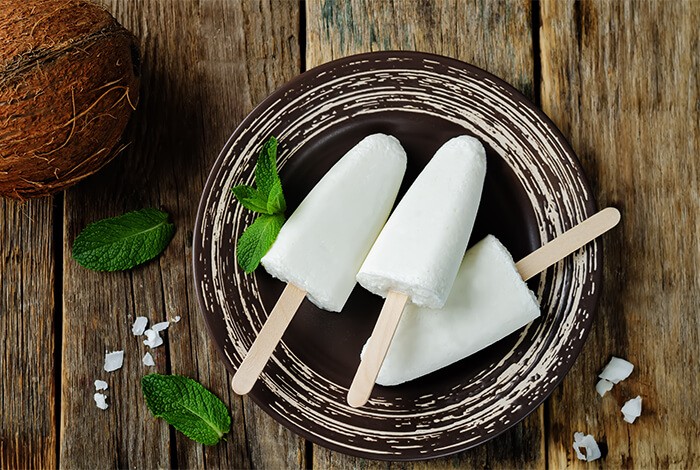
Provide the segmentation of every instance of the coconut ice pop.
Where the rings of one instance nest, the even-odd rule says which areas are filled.
[[[357,276],[358,282],[367,289],[387,298],[348,394],[348,403],[355,407],[363,405],[368,398],[405,305],[409,300],[416,305],[437,309],[444,305],[453,284],[470,237],[479,204],[486,171],[486,154],[479,140],[466,136],[459,136],[448,141],[439,149],[411,186],[394,211],[374,243]]]
[[[470,237],[479,204],[486,171],[486,158],[483,146],[477,139],[466,136],[459,136],[448,141],[439,149],[403,197],[382,230],[357,275],[357,281],[366,289],[385,298],[390,290],[407,295],[413,304],[430,308],[440,308],[444,305],[456,276]]]
[[[314,187],[283,226],[274,243],[261,262],[270,274],[288,284],[232,381],[234,392],[244,394],[250,390],[299,306],[305,296],[320,308],[337,312],[342,309],[356,283],[355,277],[362,263],[389,215],[405,172],[407,155],[396,137],[381,134],[374,134],[365,138],[343,156]]]
[[[526,325],[540,315],[538,299],[522,279],[508,250],[494,236],[489,235],[468,250],[462,262],[453,287],[443,309],[430,309],[407,304],[376,381],[377,385],[395,385],[412,380],[452,364],[492,344]]]
[[[620,213],[615,208],[606,208],[524,258],[516,264],[507,249],[491,234],[467,251],[452,290],[444,307],[438,311],[409,305],[402,317],[376,381],[380,385],[395,385],[412,380],[442,368],[466,357],[501,339],[526,325],[539,316],[540,312],[537,299],[524,282],[616,225],[620,219]]]
[[[398,140],[394,137],[382,134],[374,134],[365,138],[353,148],[324,175],[283,226],[276,240],[261,262],[269,274],[285,282],[293,284],[305,291],[308,299],[322,309],[337,312],[342,309],[355,285],[357,272],[387,219],[395,201],[406,167],[406,154]]]

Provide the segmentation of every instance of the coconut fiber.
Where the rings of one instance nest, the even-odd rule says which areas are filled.
[[[139,53],[135,38],[106,11],[92,3],[81,0],[2,0],[0,11],[0,195],[21,199],[47,195],[63,189],[94,173],[114,157],[122,147],[121,136],[138,99]]]

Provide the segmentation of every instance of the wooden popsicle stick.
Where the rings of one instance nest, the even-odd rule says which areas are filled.
[[[405,306],[408,300],[408,296],[399,292],[390,291],[387,296],[372,334],[368,342],[365,352],[347,395],[347,401],[349,405],[356,408],[365,404],[369,398],[397,327]]]
[[[600,211],[552,240],[516,263],[516,267],[523,280],[526,281],[567,256],[617,225],[621,219],[620,212],[615,208],[609,207]]]
[[[244,395],[250,392],[288,326],[306,295],[306,291],[290,283],[285,288],[242,363],[234,375],[231,383],[234,392],[240,395]]]

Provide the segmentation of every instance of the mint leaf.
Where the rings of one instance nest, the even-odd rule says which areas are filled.
[[[268,199],[262,196],[257,190],[249,186],[244,185],[240,185],[231,189],[231,190],[236,198],[245,208],[255,212],[266,214],[271,214],[276,211],[270,211]]]
[[[267,252],[274,242],[283,224],[285,219],[283,214],[275,214],[273,215],[261,215],[245,230],[239,239],[236,248],[236,253],[238,262],[242,269],[247,273],[253,272],[258,266],[262,258]]]
[[[278,179],[273,185],[268,196],[266,207],[269,214],[274,214],[278,213],[283,214],[286,209],[286,202],[283,193],[281,182],[278,177]]]
[[[99,271],[113,271],[130,269],[156,257],[166,248],[173,236],[175,230],[174,225],[168,222],[168,213],[155,209],[143,209],[138,211],[130,212],[117,217],[105,219],[89,224],[76,238],[73,244],[72,251],[73,258],[82,266],[89,269]]]
[[[255,170],[255,180],[256,188],[244,185],[240,185],[231,189],[236,198],[245,208],[261,214],[243,233],[237,243],[236,252],[238,263],[246,273],[251,273],[256,269],[262,258],[272,245],[285,221],[284,214],[286,207],[281,181],[277,172],[277,151],[278,143],[275,137],[271,136],[263,145],[258,157]]]
[[[224,435],[230,431],[231,421],[229,411],[222,401],[199,383],[189,378],[177,375],[150,374],[143,377],[141,381],[142,389],[148,408],[155,417],[162,418],[176,429],[195,441],[205,445],[216,445]]]
[[[272,189],[279,180],[276,166],[277,148],[278,143],[276,138],[271,136],[264,144],[258,156],[255,172],[255,178],[256,186],[261,194],[268,200]]]

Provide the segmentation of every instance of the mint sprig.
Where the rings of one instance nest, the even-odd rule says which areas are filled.
[[[245,272],[249,273],[255,270],[263,257],[273,244],[285,220],[283,214],[273,214],[275,215],[262,214],[246,229],[239,239],[236,248],[236,253],[238,262]]]
[[[183,376],[175,375],[150,374],[143,377],[141,381],[142,389],[148,408],[155,417],[162,418],[176,429],[184,434],[189,438],[204,445],[216,445],[224,435],[230,431],[231,419],[228,409],[221,400],[195,380]]]
[[[73,244],[72,251],[73,258],[81,265],[86,268],[97,271],[114,271],[130,269],[156,257],[166,248],[173,236],[175,229],[174,225],[168,221],[169,217],[167,213],[156,209],[149,208],[127,213],[120,216],[101,220],[90,224],[77,236]]]
[[[263,145],[257,159],[255,171],[255,181],[256,187],[241,185],[232,188],[232,192],[241,205],[247,209],[260,214],[254,221],[243,233],[239,239],[236,248],[237,260],[242,269],[247,273],[253,272],[259,265],[261,259],[267,252],[274,242],[285,220],[284,213],[286,209],[286,203],[283,193],[282,185],[277,170],[277,152],[278,142],[276,138],[271,136]]]
[[[243,185],[232,188],[232,192],[236,198],[246,209],[263,214],[269,214],[267,197],[262,196],[258,190],[249,186]]]

